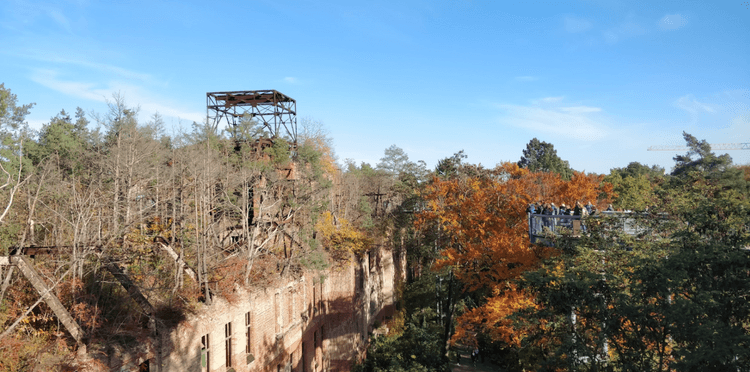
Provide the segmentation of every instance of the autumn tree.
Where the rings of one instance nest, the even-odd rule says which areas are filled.
[[[541,200],[575,201],[589,198],[606,202],[612,187],[602,183],[602,177],[575,173],[570,181],[566,182],[557,173],[541,172],[531,172],[512,163],[505,163],[489,171],[478,167],[463,172],[472,175],[450,179],[435,178],[426,188],[423,195],[428,207],[418,216],[417,225],[422,231],[436,229],[439,235],[438,244],[442,257],[437,263],[436,268],[451,267],[457,279],[466,285],[468,291],[482,290],[486,295],[476,307],[469,310],[460,317],[457,338],[464,337],[469,330],[481,331],[509,344],[518,344],[521,335],[512,329],[512,322],[508,317],[516,311],[534,304],[534,299],[512,282],[525,272],[536,267],[542,259],[554,253],[549,249],[530,244],[528,237],[528,223],[525,210],[529,203]]]
[[[574,370],[600,370],[604,368],[632,371],[651,370],[655,371],[740,370],[747,367],[750,355],[743,346],[750,338],[746,325],[750,322],[750,308],[743,299],[750,287],[749,264],[746,248],[750,242],[748,214],[750,187],[742,170],[731,166],[730,158],[713,155],[704,143],[686,134],[685,139],[690,149],[687,154],[675,157],[677,170],[654,194],[655,208],[646,213],[627,215],[630,224],[638,226],[640,232],[633,236],[624,234],[617,218],[605,218],[589,222],[589,232],[569,242],[557,241],[556,246],[567,246],[561,256],[551,259],[539,268],[524,275],[522,286],[536,296],[536,305],[517,315],[518,325],[547,324],[541,331],[524,339],[527,345],[546,345],[547,351],[536,365]]]

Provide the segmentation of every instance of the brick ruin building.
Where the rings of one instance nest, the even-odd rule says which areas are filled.
[[[397,283],[402,282],[405,269],[405,256],[385,246],[376,246],[364,253],[321,270],[299,269],[266,283],[247,286],[234,282],[232,298],[209,294],[209,300],[199,304],[176,323],[166,326],[145,293],[129,277],[127,271],[114,262],[103,262],[102,268],[124,289],[148,322],[140,332],[149,336],[130,346],[89,344],[85,333],[34,268],[33,255],[54,254],[59,247],[23,247],[6,257],[0,257],[0,265],[18,267],[77,343],[79,365],[99,366],[90,370],[147,371],[247,371],[292,372],[349,371],[354,362],[363,355],[374,326],[387,320],[395,313]],[[236,141],[237,146],[251,146],[260,157],[266,156],[262,149],[273,144],[274,137],[284,135],[293,151],[296,146],[296,102],[276,91],[244,91],[238,92],[208,93],[209,118],[217,125],[222,120],[233,126],[240,117],[259,118],[273,137],[251,141]],[[253,188],[248,223],[272,225],[273,208],[263,208],[261,203],[274,204],[272,200],[263,200],[259,195],[269,188],[265,178],[259,178]],[[215,240],[225,243],[225,254],[231,254],[233,247],[243,243],[236,220],[243,217],[226,213],[214,215],[220,228]],[[201,273],[187,264],[163,238],[154,238],[154,253],[170,257],[196,283]],[[296,163],[275,170],[278,178],[296,181]],[[277,234],[277,244],[297,244],[287,235]],[[253,210],[264,211],[255,216]]]
[[[162,371],[285,371],[290,372],[349,371],[353,363],[365,350],[368,336],[376,322],[382,322],[392,315],[395,309],[394,284],[398,270],[399,260],[391,251],[382,250],[360,261],[328,270],[323,281],[318,273],[309,273],[273,288],[260,288],[248,291],[243,289],[234,304],[220,299],[190,317],[162,340]],[[130,365],[122,366],[128,371],[143,361],[134,359]],[[155,358],[149,360],[150,370],[156,370],[155,362]]]

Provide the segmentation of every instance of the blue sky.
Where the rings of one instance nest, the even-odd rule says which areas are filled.
[[[405,1],[356,2],[288,1],[37,1],[3,0],[0,4],[0,79],[23,103],[36,102],[28,122],[37,129],[62,109],[72,113],[79,106],[88,112],[104,112],[113,93],[120,92],[131,106],[140,106],[143,121],[156,111],[165,117],[167,131],[189,130],[191,122],[206,120],[206,92],[275,89],[297,100],[298,117],[321,121],[330,132],[338,158],[375,163],[393,143],[404,149],[412,160],[425,160],[431,168],[438,160],[464,149],[469,162],[492,166],[501,161],[517,161],[531,138],[553,143],[559,155],[575,169],[603,173],[634,161],[672,168],[674,153],[645,151],[651,145],[682,145],[682,130],[713,143],[750,142],[750,4],[746,1],[581,1],[577,2]],[[750,164],[750,151],[730,151],[735,163]]]

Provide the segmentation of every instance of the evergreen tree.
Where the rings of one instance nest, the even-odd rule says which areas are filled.
[[[676,164],[672,172],[673,176],[683,176],[692,171],[703,172],[706,176],[710,177],[727,169],[732,163],[731,157],[727,154],[717,156],[711,151],[711,147],[706,140],[699,141],[693,136],[683,131],[683,136],[690,150],[684,155],[678,155],[673,158]]]
[[[557,154],[552,144],[533,138],[527,145],[525,150],[523,150],[523,155],[518,162],[519,167],[526,168],[533,172],[541,171],[548,172],[552,172],[560,174],[563,179],[568,180],[572,177],[573,171],[570,167],[568,161],[562,160]]]

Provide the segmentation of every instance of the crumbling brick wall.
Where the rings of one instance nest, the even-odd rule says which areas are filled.
[[[352,364],[364,351],[371,327],[376,320],[380,322],[393,313],[395,272],[392,252],[381,250],[342,266],[332,267],[323,272],[306,272],[301,277],[283,282],[273,288],[237,289],[238,295],[232,303],[217,297],[211,305],[202,306],[198,313],[190,316],[169,334],[163,336],[163,371],[228,371],[287,371],[292,372],[349,371]],[[157,366],[151,364],[150,369],[155,372]]]

